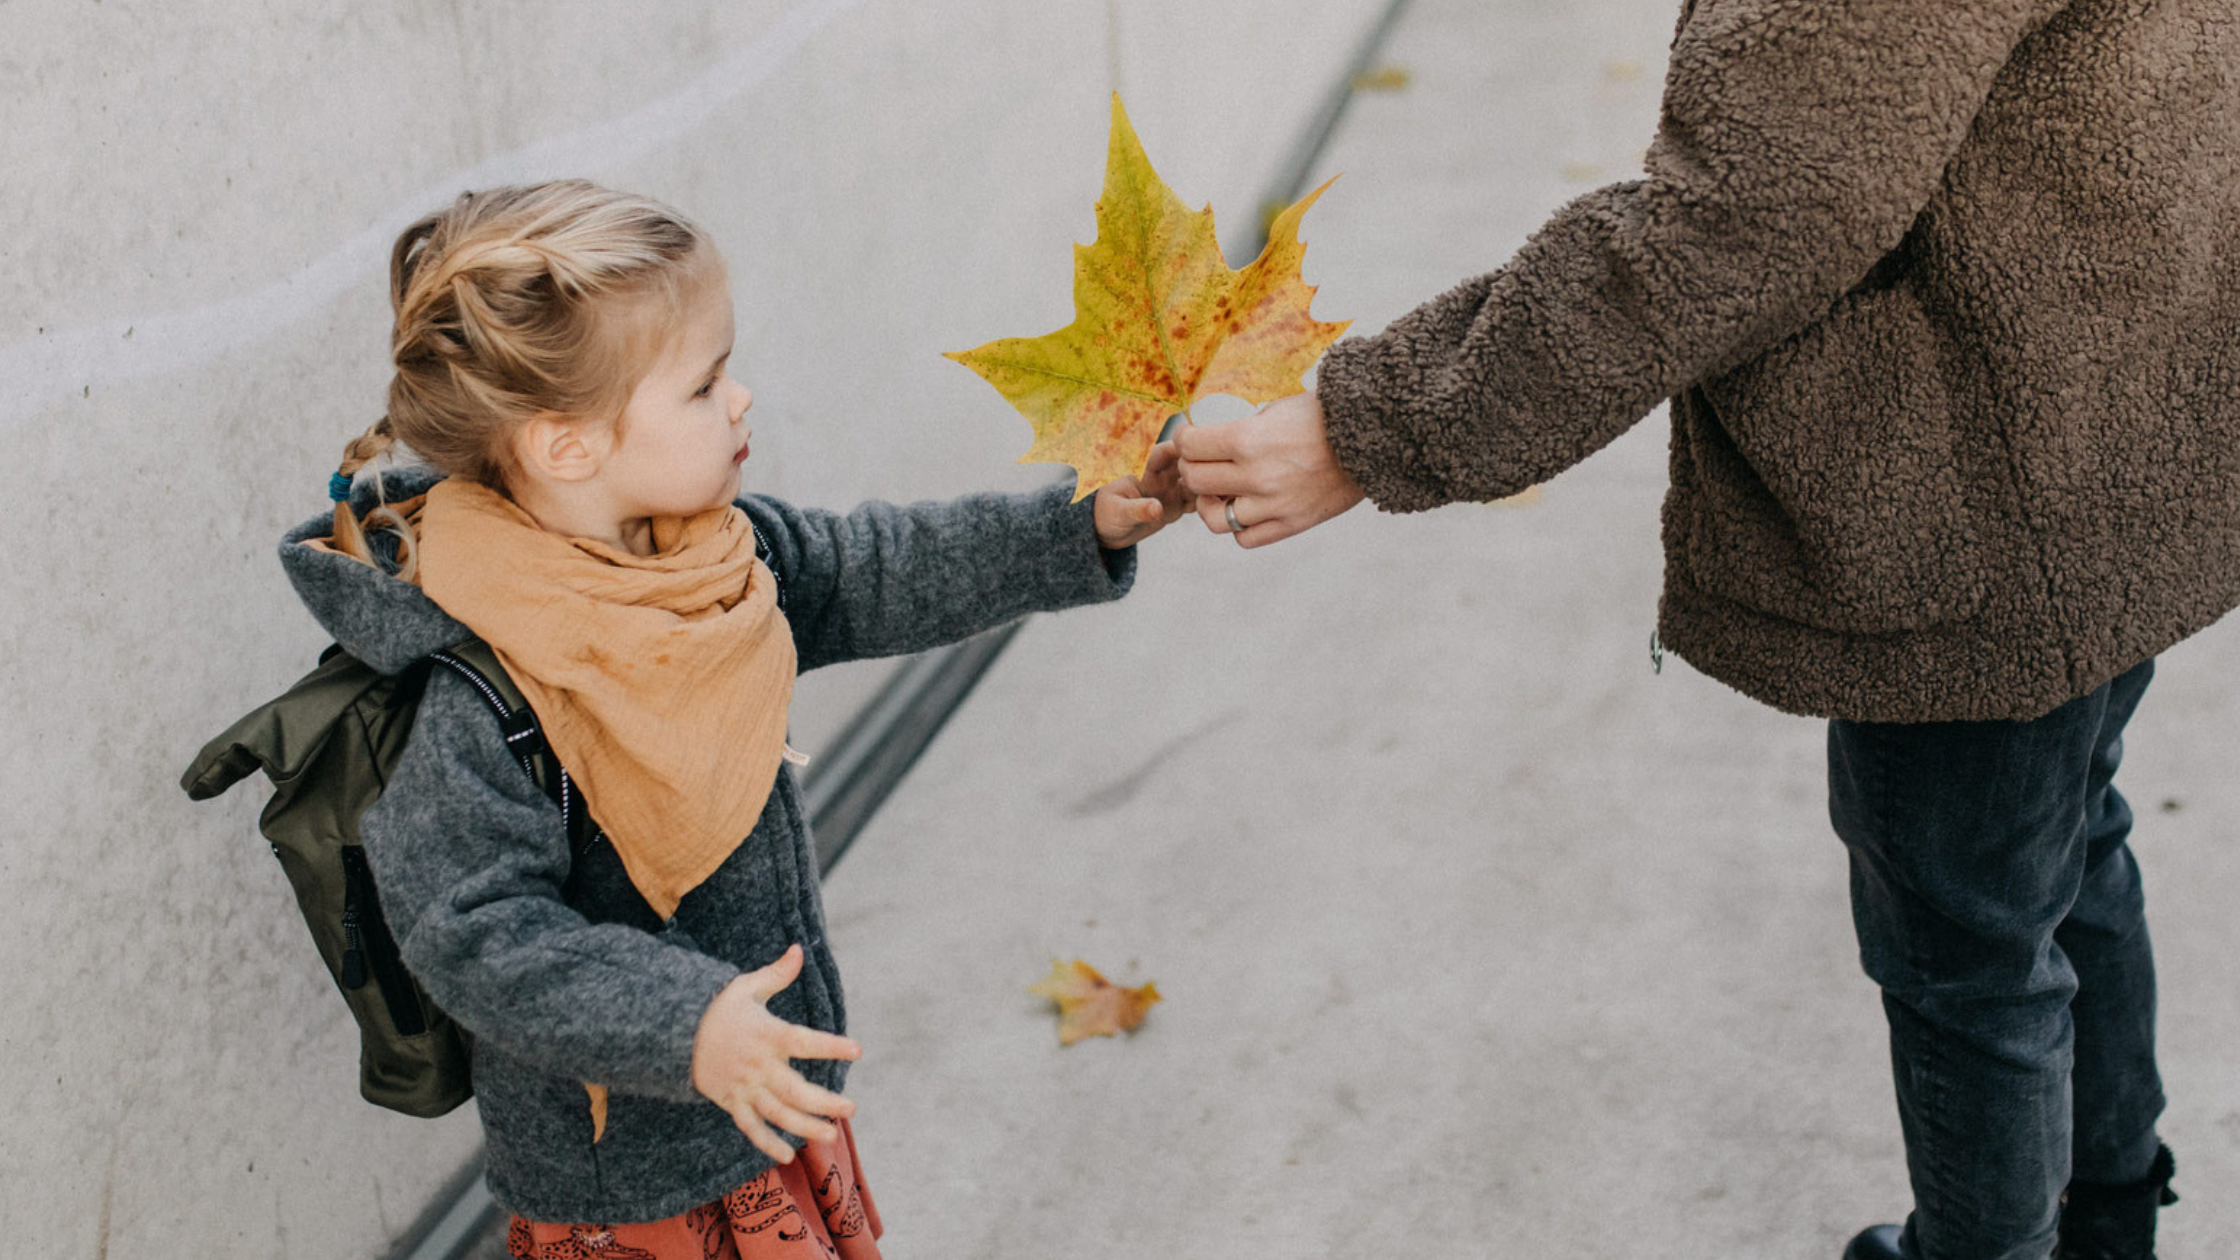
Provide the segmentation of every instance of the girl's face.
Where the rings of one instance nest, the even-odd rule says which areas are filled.
[[[678,329],[638,383],[623,411],[619,437],[600,471],[624,517],[685,516],[726,505],[737,498],[751,431],[743,419],[753,400],[752,391],[727,374],[734,338],[734,319],[727,279],[720,263],[710,262],[705,276],[691,288]]]

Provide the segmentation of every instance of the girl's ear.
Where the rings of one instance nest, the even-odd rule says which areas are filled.
[[[536,480],[565,483],[582,483],[595,476],[604,460],[608,443],[587,423],[550,413],[541,413],[518,426],[512,438],[517,466]]]

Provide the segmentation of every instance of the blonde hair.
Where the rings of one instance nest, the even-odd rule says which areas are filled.
[[[464,193],[453,204],[414,223],[400,235],[391,253],[392,375],[386,415],[347,445],[338,472],[349,479],[401,443],[440,472],[504,490],[513,468],[507,439],[518,425],[541,413],[588,421],[617,421],[658,338],[674,325],[683,296],[713,254],[702,231],[666,205],[577,179]],[[336,503],[334,545],[353,557],[375,562],[356,514],[345,499]],[[364,521],[396,532],[400,573],[409,580],[415,568],[410,525],[384,503]]]

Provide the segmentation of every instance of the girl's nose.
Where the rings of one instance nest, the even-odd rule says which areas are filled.
[[[742,418],[753,405],[754,397],[753,392],[750,388],[743,385],[738,385],[737,415]]]

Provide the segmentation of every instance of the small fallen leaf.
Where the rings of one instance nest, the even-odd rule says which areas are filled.
[[[1562,167],[1561,174],[1565,180],[1573,182],[1596,182],[1601,178],[1602,172],[1600,165],[1590,162],[1569,162]]]
[[[1355,76],[1352,81],[1352,88],[1358,92],[1389,92],[1403,90],[1412,84],[1412,73],[1404,67],[1390,63],[1385,63]]]
[[[1315,289],[1303,282],[1299,221],[1329,183],[1274,216],[1263,253],[1243,270],[1230,270],[1218,249],[1211,208],[1191,212],[1153,170],[1116,94],[1113,103],[1105,186],[1096,208],[1098,239],[1074,250],[1075,322],[1045,336],[1002,339],[946,356],[973,369],[1029,419],[1036,438],[1020,462],[1070,463],[1076,470],[1076,501],[1117,478],[1141,473],[1167,419],[1208,394],[1230,394],[1257,405],[1303,391],[1302,376],[1348,325],[1314,320],[1308,312]]]
[[[1059,1039],[1062,1046],[1069,1046],[1089,1036],[1109,1036],[1136,1029],[1143,1021],[1150,1006],[1162,999],[1153,982],[1132,989],[1113,985],[1087,963],[1077,959],[1070,964],[1054,959],[1050,974],[1026,990],[1054,1001],[1059,1009]]]

